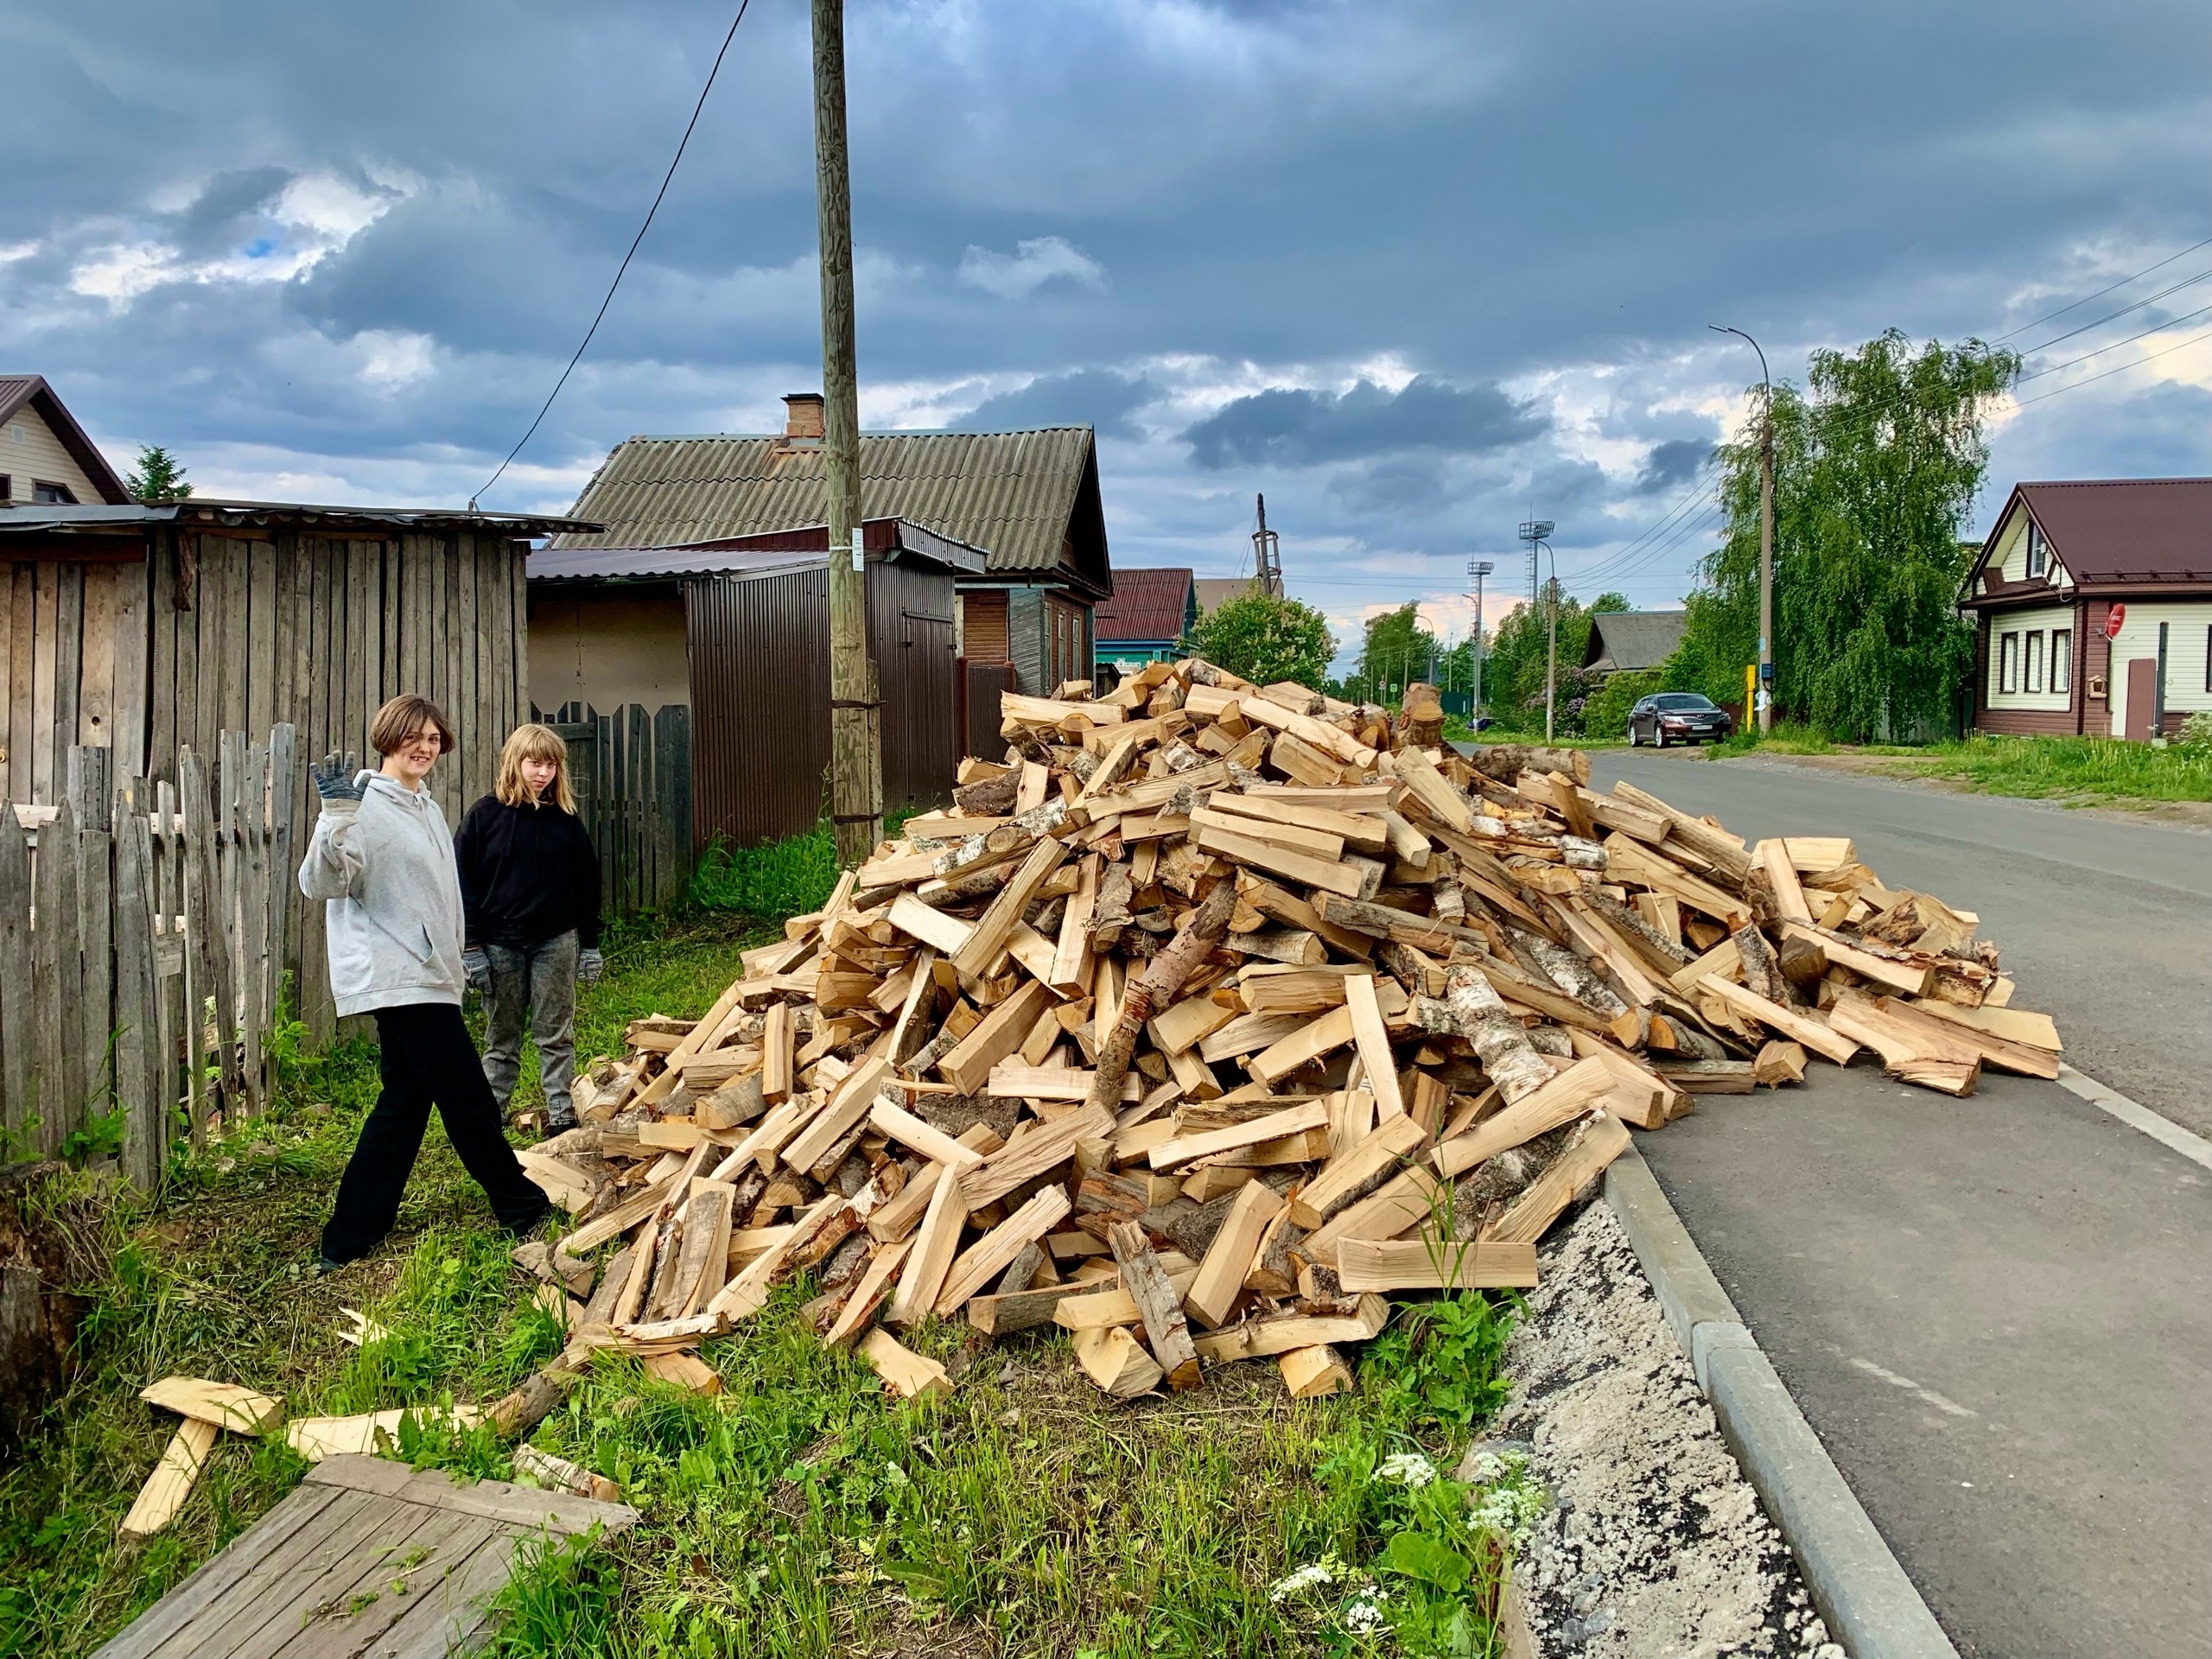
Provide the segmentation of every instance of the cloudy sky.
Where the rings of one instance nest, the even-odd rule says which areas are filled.
[[[1418,598],[1440,631],[1465,632],[1466,559],[1494,557],[1493,617],[1523,584],[1515,523],[1554,518],[1560,576],[1573,591],[1673,604],[1712,540],[1705,458],[1741,416],[1757,362],[1717,321],[1758,335],[1777,376],[1801,379],[1807,351],[1900,327],[1916,337],[2006,339],[2042,370],[2000,417],[1981,530],[2013,478],[2212,473],[2212,10],[2196,0],[1802,3],[1587,0],[1516,8],[1431,0],[851,0],[849,28],[863,423],[871,429],[1095,423],[1116,563],[1248,570],[1253,494],[1266,491],[1290,587],[1355,633],[1362,614]],[[146,441],[179,451],[204,493],[292,499],[460,505],[486,481],[572,352],[664,169],[731,12],[682,0],[389,0],[372,7],[0,0],[9,206],[0,216],[0,371],[41,372],[119,463]],[[585,363],[486,506],[563,509],[612,444],[629,434],[775,430],[779,394],[820,382],[806,6],[753,0],[665,204]]]

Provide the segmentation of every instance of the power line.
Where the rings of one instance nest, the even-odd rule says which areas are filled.
[[[2127,338],[2094,349],[2066,362],[2046,366],[2019,377],[2021,381],[2036,378],[2074,366],[2105,353],[2167,331],[2212,312],[2212,304],[2179,315]]]
[[[750,0],[741,0],[718,52],[665,174],[640,226],[619,267],[584,336],[528,429],[488,480],[470,498],[469,511],[475,511],[478,500],[496,483],[537,430],[592,340],[639,245],[651,226],[682,159],[738,27],[746,13]]]
[[[2212,238],[2208,238],[2113,283],[2107,287],[1996,337],[1988,343],[1999,344],[2018,334],[2027,332],[2118,289],[2195,251],[2212,245]]]
[[[2024,351],[2022,355],[2032,355],[2157,302],[2186,288],[2212,278],[2211,269],[2170,286],[2098,319]]]
[[[2136,359],[2027,399],[2018,400],[2019,406],[2046,401],[2108,377],[2212,338],[2212,329],[2208,329],[2195,336]]]

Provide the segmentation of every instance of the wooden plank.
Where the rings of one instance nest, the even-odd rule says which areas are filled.
[[[1065,1187],[1052,1185],[1040,1190],[1009,1217],[976,1242],[952,1263],[933,1306],[939,1317],[949,1317],[1006,1269],[1027,1246],[1042,1238],[1069,1214],[1072,1207]]]
[[[830,1331],[824,1335],[824,1345],[834,1350],[847,1350],[873,1322],[892,1286],[893,1279],[912,1247],[911,1237],[879,1247]]]
[[[980,1162],[983,1154],[959,1143],[957,1140],[882,1096],[873,1100],[868,1115],[871,1126],[887,1138],[910,1148],[925,1159],[957,1168]]]
[[[1430,1160],[1440,1173],[1452,1178],[1610,1101],[1624,1084],[1601,1057],[1593,1056],[1577,1062],[1573,1067],[1482,1122],[1467,1134],[1437,1148]],[[1637,1100],[1635,1115],[1641,1120],[1645,1102]]]
[[[1127,1399],[1151,1391],[1161,1380],[1165,1373],[1128,1329],[1118,1325],[1077,1332],[1072,1344],[1075,1358],[1092,1381],[1112,1398]]]
[[[1970,1008],[1939,999],[1910,1003],[1914,1010],[1974,1028],[2002,1040],[2059,1053],[2063,1048],[2055,1021],[2047,1014],[1992,1006],[1986,1001],[1979,1007]]]
[[[1811,924],[1813,917],[1786,841],[1779,837],[1769,837],[1759,843],[1754,855],[1768,879],[1783,920],[1802,924]]]
[[[1114,1118],[1105,1109],[1085,1107],[1047,1123],[1033,1123],[961,1177],[970,1209],[982,1208],[1072,1159],[1078,1141],[1104,1139],[1113,1132]]]
[[[1017,871],[994,898],[968,938],[950,957],[956,971],[964,978],[979,976],[988,969],[994,958],[1004,946],[1035,891],[1066,856],[1069,849],[1063,842],[1049,838],[1038,843]]]
[[[1340,1211],[1369,1195],[1386,1181],[1427,1140],[1427,1131],[1408,1116],[1403,1116],[1380,1126],[1348,1151],[1334,1159],[1296,1192],[1290,1204],[1294,1223],[1309,1231],[1318,1230]]]
[[[1383,1292],[1408,1289],[1534,1287],[1539,1281],[1535,1243],[1439,1240],[1350,1240],[1338,1248],[1336,1272],[1345,1292]]]
[[[957,953],[974,932],[976,925],[925,904],[910,891],[902,891],[893,899],[887,916],[893,926],[948,955]]]
[[[1190,1336],[1179,1295],[1140,1225],[1134,1222],[1119,1222],[1109,1229],[1108,1242],[1122,1268],[1122,1287],[1136,1301],[1152,1354],[1173,1390],[1185,1391],[1198,1387],[1203,1380],[1200,1363]]]
[[[1353,975],[1344,980],[1346,1007],[1358,1053],[1365,1070],[1367,1086],[1375,1100],[1378,1118],[1384,1120],[1403,1115],[1406,1110],[1389,1039],[1377,997],[1376,980],[1372,975]]]
[[[1052,992],[1038,981],[1026,980],[1015,992],[995,1007],[975,1029],[937,1064],[938,1073],[967,1094],[984,1088],[992,1067],[1014,1052],[1052,1001]]]
[[[950,1272],[971,1204],[963,1190],[963,1172],[942,1170],[921,1223],[912,1240],[896,1294],[882,1315],[886,1322],[899,1325],[918,1324],[931,1312]]]
[[[870,1331],[860,1344],[860,1354],[880,1376],[887,1389],[904,1400],[932,1398],[950,1393],[952,1384],[948,1372],[939,1362],[912,1352],[881,1329]]]
[[[1933,985],[1936,971],[1933,962],[1915,963],[1897,961],[1854,945],[1808,923],[1791,920],[1783,925],[1784,936],[1804,938],[1821,950],[1830,964],[1842,967],[1866,978],[1913,996],[1925,995]]]
[[[1517,1244],[1529,1251],[1529,1268],[1533,1276],[1535,1244],[1579,1192],[1598,1178],[1630,1144],[1628,1130],[1609,1114],[1600,1111],[1580,1130],[1567,1146],[1520,1195],[1503,1216],[1483,1230],[1484,1250]],[[1338,1261],[1341,1277],[1344,1253],[1340,1249]]]
[[[1287,1107],[1247,1122],[1216,1130],[1177,1138],[1150,1149],[1147,1160],[1152,1169],[1164,1173],[1218,1154],[1231,1152],[1316,1128],[1325,1130],[1328,1121],[1327,1101],[1319,1098]]]
[[[0,1127],[19,1133],[35,1107],[37,1019],[35,988],[38,975],[37,951],[32,931],[33,876],[29,842],[16,812],[0,810],[0,957],[11,966],[0,973]]]
[[[1716,976],[1700,981],[1698,988],[1718,998],[1737,1012],[1747,1015],[1840,1065],[1847,1065],[1859,1046],[1815,1018],[1783,1007],[1739,985]]]
[[[213,1423],[189,1417],[176,1429],[156,1468],[141,1490],[118,1530],[125,1538],[144,1538],[162,1531],[169,1524],[189,1495],[219,1432]]]
[[[1373,861],[1348,858],[1340,861],[1326,860],[1248,836],[1217,829],[1203,829],[1192,840],[1199,850],[1283,876],[1304,885],[1356,899],[1370,899],[1379,887],[1382,868]]]
[[[1257,1082],[1268,1088],[1306,1065],[1352,1042],[1356,1035],[1352,1011],[1348,1005],[1317,1017],[1245,1062],[1247,1070]]]
[[[49,1157],[58,1152],[64,1137],[79,1125],[83,1109],[81,1021],[77,983],[79,941],[74,821],[66,799],[54,819],[42,829],[35,868],[36,904],[32,975],[40,1150]]]
[[[1184,1299],[1185,1310],[1209,1327],[1217,1327],[1227,1320],[1244,1285],[1264,1232],[1284,1205],[1283,1198],[1259,1179],[1253,1179],[1241,1187],[1200,1263],[1196,1280]]]
[[[1366,1342],[1380,1332],[1388,1318],[1389,1305],[1383,1297],[1371,1294],[1361,1294],[1355,1314],[1340,1316],[1293,1315],[1251,1321],[1195,1338],[1194,1345],[1201,1360],[1209,1364],[1277,1356],[1298,1349],[1338,1343],[1355,1344]]]

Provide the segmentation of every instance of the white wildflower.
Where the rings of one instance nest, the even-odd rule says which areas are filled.
[[[1318,1587],[1335,1583],[1339,1565],[1333,1554],[1295,1570],[1272,1586],[1269,1593],[1271,1602],[1278,1604]]]
[[[1438,1471],[1430,1459],[1418,1451],[1395,1453],[1384,1460],[1376,1471],[1376,1478],[1416,1488],[1424,1487],[1437,1478]]]
[[[1370,1634],[1381,1629],[1385,1622],[1382,1604],[1385,1598],[1381,1590],[1367,1590],[1357,1593],[1346,1603],[1342,1622],[1347,1632],[1356,1635]]]
[[[1524,1541],[1545,1511],[1546,1500],[1541,1489],[1521,1484],[1503,1484],[1491,1489],[1471,1503],[1471,1518],[1476,1525],[1512,1541],[1516,1548]]]

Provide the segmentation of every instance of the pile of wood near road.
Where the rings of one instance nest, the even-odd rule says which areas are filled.
[[[602,1063],[576,1085],[583,1126],[524,1155],[533,1176],[575,1213],[575,1230],[526,1259],[571,1300],[574,1338],[556,1374],[614,1349],[680,1373],[689,1349],[760,1310],[779,1279],[808,1268],[820,1290],[804,1313],[830,1344],[858,1344],[901,1394],[945,1388],[946,1375],[891,1334],[931,1317],[963,1319],[982,1338],[1048,1323],[1069,1330],[1085,1371],[1115,1395],[1197,1385],[1210,1365],[1273,1357],[1301,1395],[1342,1386],[1340,1347],[1376,1335],[1393,1290],[1532,1285],[1538,1237],[1630,1141],[1689,1109],[1694,1096],[1802,1081],[1808,1052],[1841,1065],[1867,1046],[1900,1078],[1955,1095],[1973,1090],[1983,1065],[2052,1077],[2059,1043],[2048,1018],[2018,1011],[1973,917],[1923,893],[1886,888],[1841,837],[1741,838],[1627,785],[1592,793],[1585,754],[1499,744],[1463,758],[1440,744],[1440,712],[1418,688],[1402,719],[1191,662],[1151,666],[1106,696],[1004,697],[1005,760],[965,761],[953,810],[912,819],[779,943],[746,954],[742,976],[702,1020],[639,1021],[626,1060]]]

